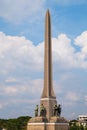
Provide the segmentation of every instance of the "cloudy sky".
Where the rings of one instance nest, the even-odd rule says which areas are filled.
[[[68,119],[73,119],[78,117],[78,115],[87,114],[87,54],[87,1],[85,0],[25,0],[0,0],[0,118],[12,118],[20,116],[34,116],[35,104],[39,104],[42,91],[43,87],[43,75],[44,69],[43,71],[44,55],[44,33],[45,29],[44,28],[45,14],[47,9],[49,8],[51,14],[52,22],[52,40],[53,62],[53,84],[58,103],[62,104],[62,115]]]

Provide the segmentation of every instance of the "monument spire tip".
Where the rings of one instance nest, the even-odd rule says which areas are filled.
[[[50,10],[48,8],[46,12],[49,13],[50,13]]]

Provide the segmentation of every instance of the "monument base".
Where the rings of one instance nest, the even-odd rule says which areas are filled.
[[[51,117],[50,121],[48,123],[47,120],[45,117],[34,117],[36,118],[31,118],[28,124],[27,125],[27,130],[69,130],[69,123],[62,117]]]
[[[69,130],[69,124],[67,123],[28,123],[27,128],[27,130]]]

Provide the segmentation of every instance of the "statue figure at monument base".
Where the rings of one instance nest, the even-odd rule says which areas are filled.
[[[41,104],[40,109],[40,116],[46,117],[46,110],[44,106],[42,105],[44,104]]]
[[[38,105],[36,105],[35,112],[35,117],[39,116],[38,115]]]
[[[60,116],[61,114],[61,105],[59,103],[58,107],[56,103],[54,106],[54,116]]]

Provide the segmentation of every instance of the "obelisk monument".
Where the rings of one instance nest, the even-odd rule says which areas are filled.
[[[57,103],[55,93],[54,95],[53,85],[52,80],[53,82],[52,75],[52,51],[51,34],[51,19],[49,10],[47,10],[45,20],[45,36],[44,53],[44,84],[42,94],[40,101],[40,108],[39,106],[40,111],[38,114],[38,106],[37,109],[34,110],[36,110],[35,117],[31,118],[28,123],[27,126],[27,130],[69,130],[69,124],[67,120],[63,117],[60,116]],[[55,109],[56,108],[58,109]]]
[[[45,40],[44,55],[44,85],[42,94],[41,98],[41,102],[39,103],[43,104],[46,109],[47,113],[46,116],[48,120],[49,120],[52,115],[53,117],[53,108],[56,103],[57,105],[56,97],[53,90],[53,85],[52,80],[53,82],[52,77],[52,49],[51,34],[51,21],[50,14],[49,10],[47,10],[45,20]]]

